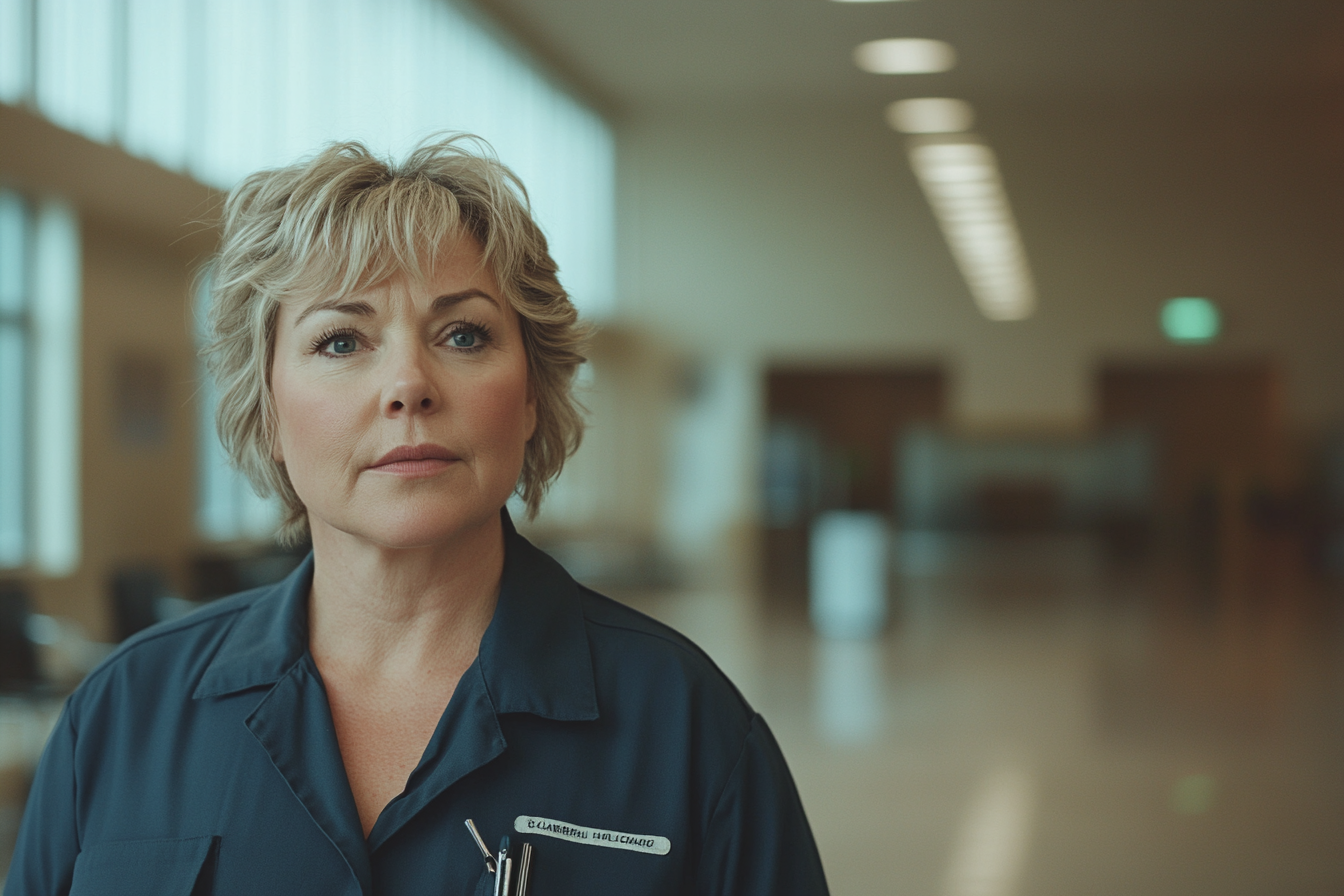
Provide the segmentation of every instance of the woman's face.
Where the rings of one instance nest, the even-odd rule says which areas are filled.
[[[436,269],[423,285],[399,278],[340,299],[285,303],[279,310],[271,382],[278,424],[273,456],[284,464],[296,492],[305,505],[315,540],[327,527],[382,546],[402,548],[443,544],[498,519],[499,510],[514,489],[537,418],[518,318],[503,296],[492,272],[480,265],[480,244],[465,236],[441,255]]]

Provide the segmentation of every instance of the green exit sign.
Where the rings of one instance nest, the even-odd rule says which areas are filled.
[[[1221,327],[1221,315],[1217,306],[1210,299],[1194,297],[1181,297],[1168,300],[1162,308],[1160,319],[1162,329],[1167,338],[1177,343],[1205,343],[1213,341],[1219,334]]]

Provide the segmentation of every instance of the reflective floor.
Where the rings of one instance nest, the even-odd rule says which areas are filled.
[[[1340,895],[1344,889],[1344,644],[1337,618],[1341,592],[1303,575],[1293,562],[1201,569],[1175,562],[1117,565],[1083,537],[907,537],[897,552],[903,572],[895,588],[892,625],[873,642],[824,642],[811,635],[801,614],[764,621],[758,598],[718,593],[665,595],[631,600],[696,639],[738,684],[776,731],[802,793],[834,893],[924,896],[1131,896]]]
[[[621,596],[683,631],[702,645],[768,719],[791,764],[820,846],[834,893],[915,896],[1341,896],[1344,875],[1344,589],[1312,579],[1292,561],[1261,552],[1254,564],[1115,563],[1086,537],[979,538],[920,535],[899,539],[891,625],[878,641],[826,641],[812,635],[804,613],[779,609],[757,595],[721,590]],[[23,788],[22,757],[34,754],[57,708],[8,702],[0,708],[0,869],[6,865]]]

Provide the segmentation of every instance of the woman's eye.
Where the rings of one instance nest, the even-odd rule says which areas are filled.
[[[458,331],[450,336],[449,341],[450,345],[456,348],[473,348],[477,346],[478,342],[478,337],[476,333],[472,331]]]
[[[339,355],[352,354],[358,350],[358,343],[355,337],[348,335],[335,336],[326,342],[325,348],[331,354]]]

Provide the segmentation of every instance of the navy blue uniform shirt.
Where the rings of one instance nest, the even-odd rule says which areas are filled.
[[[802,806],[780,750],[766,725],[701,650],[671,629],[576,584],[558,564],[514,532],[505,516],[506,560],[496,612],[405,790],[385,807],[366,841],[347,781],[322,681],[307,647],[307,601],[312,574],[311,557],[283,582],[222,600],[177,622],[159,626],[125,642],[69,699],[38,767],[4,894],[240,894],[421,896],[482,893],[494,882],[463,823],[472,817],[493,850],[504,834],[534,843],[533,896],[824,894],[827,886]]]

